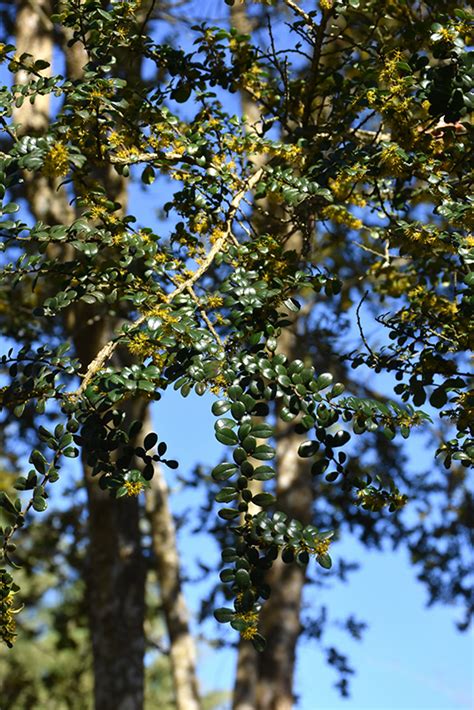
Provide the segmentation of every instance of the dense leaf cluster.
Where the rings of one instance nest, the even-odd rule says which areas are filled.
[[[353,433],[369,444],[378,434],[389,441],[431,418],[418,410],[428,400],[453,427],[437,447],[445,465],[473,463],[471,400],[465,363],[469,345],[473,244],[467,232],[470,206],[467,181],[462,168],[469,154],[467,116],[472,106],[468,10],[448,3],[417,3],[419,13],[403,2],[323,2],[319,11],[297,11],[291,2],[291,36],[299,38],[295,49],[258,46],[237,31],[196,24],[193,48],[177,48],[145,34],[135,17],[137,3],[69,0],[52,20],[68,36],[68,46],[82,45],[87,59],[80,79],[44,75],[47,63],[4,44],[0,54],[14,80],[3,88],[0,119],[5,130],[0,169],[3,250],[0,313],[3,332],[17,343],[0,361],[5,381],[0,402],[10,422],[25,420],[40,443],[29,457],[33,468],[17,481],[17,490],[33,491],[26,503],[2,493],[1,506],[11,521],[3,530],[5,563],[12,563],[13,537],[29,509],[45,510],[48,486],[57,480],[62,456],[77,456],[77,445],[102,486],[116,496],[137,495],[152,477],[154,462],[178,467],[154,433],[135,445],[141,423],[127,421],[119,406],[133,396],[158,400],[166,387],[200,395],[209,390],[222,397],[213,406],[218,442],[233,449],[232,459],[216,466],[212,477],[223,485],[215,499],[235,541],[224,549],[221,579],[234,607],[215,612],[261,649],[264,641],[257,630],[260,608],[271,592],[264,575],[280,552],[285,562],[306,565],[312,553],[324,569],[332,565],[328,550],[333,530],[300,523],[276,509],[271,484],[276,420],[307,437],[297,450],[315,478],[324,474],[324,499],[338,511],[359,505],[370,516],[400,510],[423,486],[363,463],[354,452]],[[139,176],[144,189],[159,200],[166,220],[158,229],[142,215],[127,215],[107,191],[107,180]],[[43,220],[16,219],[23,190],[33,178],[64,197],[64,220],[46,212]],[[85,370],[65,353],[76,342],[74,327],[112,317],[115,330]],[[13,119],[25,101],[36,102],[51,94],[61,101],[55,118],[44,135],[24,135]],[[378,372],[394,372],[403,405],[365,389],[336,353]],[[225,111],[225,96],[240,89],[260,106],[261,125],[255,126]],[[389,334],[388,344],[369,344],[359,310],[365,299]],[[281,340],[298,328],[306,312],[308,351],[294,360],[281,352]],[[1,615],[4,641],[13,642],[11,595],[19,590],[4,570]],[[126,80],[120,64],[124,57],[146,60],[158,83]],[[337,339],[348,315],[359,325],[356,351]],[[447,504],[455,526],[466,527],[462,505]],[[429,553],[439,552],[424,529],[416,529]],[[44,414],[64,420],[50,431],[41,421]],[[175,186],[168,197],[159,194],[167,178]],[[119,351],[128,355],[119,366],[113,356]],[[450,488],[445,479],[429,491]],[[262,491],[254,492],[253,481],[263,482]],[[320,363],[329,352],[331,369]],[[29,79],[16,84],[19,71]]]

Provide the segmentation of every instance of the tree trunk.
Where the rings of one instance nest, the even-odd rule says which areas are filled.
[[[90,477],[87,466],[85,466],[88,502],[89,543],[87,589],[91,635],[94,659],[94,685],[95,707],[99,710],[139,710],[143,707],[144,691],[144,663],[145,641],[144,636],[145,588],[146,570],[142,552],[139,528],[139,507],[137,498],[115,500],[111,499],[109,493],[100,489],[97,480]]]
[[[232,706],[233,710],[255,710],[258,675],[258,655],[250,641],[239,639],[237,665],[233,693],[233,701]],[[242,110],[247,122],[247,131],[251,133],[256,131],[261,123],[261,112],[247,91],[243,90],[240,93]],[[241,34],[251,34],[253,27],[248,15],[245,3],[236,3],[230,7],[230,17],[231,25]],[[262,481],[251,481],[249,487],[253,495],[262,491]],[[254,161],[258,169],[264,162],[263,156],[259,156]]]
[[[189,615],[182,588],[180,573],[179,554],[177,548],[175,525],[168,503],[168,488],[160,466],[156,464],[154,474],[146,494],[146,506],[149,520],[151,525],[153,562],[158,578],[161,602],[170,643],[170,657],[176,706],[176,710],[201,710],[196,668],[196,653],[194,641],[189,626]],[[145,420],[144,434],[151,429],[149,411]]]
[[[144,609],[145,568],[138,525],[139,511],[137,499],[114,501],[91,479],[89,469],[84,464],[84,474],[88,498],[89,534],[87,591],[89,602],[91,636],[94,656],[95,704],[98,710],[139,710],[143,707]],[[53,26],[49,19],[52,10],[50,0],[37,0],[34,5],[26,0],[17,2],[16,29],[16,41],[19,56],[25,51],[50,63],[53,55]],[[25,173],[25,194],[30,209],[35,218],[49,224],[70,223],[76,215],[65,194],[51,178]],[[65,328],[74,341],[76,353],[85,369],[101,345],[110,334],[111,325],[107,318],[98,320],[90,308],[70,309],[65,320]],[[37,97],[33,105],[27,99],[21,107],[15,109],[14,118],[19,134],[43,134],[47,129],[50,118],[50,100],[47,96]],[[70,75],[76,78],[80,77],[85,55],[77,44],[67,54],[67,67]],[[112,198],[125,199],[125,183],[118,175],[113,181]],[[16,77],[17,83],[24,83],[27,78],[21,70]],[[66,258],[64,252],[57,257]]]
[[[296,645],[301,631],[300,616],[301,599],[305,578],[304,571],[295,565],[286,565],[278,558],[270,571],[268,579],[272,589],[271,597],[264,605],[261,618],[261,631],[267,641],[266,649],[261,654],[257,653],[250,642],[241,640],[239,645],[236,676],[233,698],[233,710],[288,710],[293,707],[293,682]],[[279,421],[277,429],[276,469],[277,473],[276,508],[307,524],[311,521],[312,498],[311,481],[302,461],[296,453],[301,439],[293,433],[288,433],[288,426]],[[259,107],[247,92],[241,91],[242,110],[246,117],[250,131],[257,129],[261,123]],[[245,3],[233,5],[231,9],[231,23],[241,34],[251,34],[252,24],[248,16]],[[279,351],[290,359],[295,358],[297,332],[286,332],[281,335]],[[301,235],[295,234],[287,241],[287,248],[301,251]],[[268,206],[260,202],[260,208],[268,210]],[[260,164],[264,159],[259,156]]]
[[[267,642],[265,650],[258,656],[258,672],[256,701],[255,706],[256,710],[290,710],[293,706],[293,686],[296,645],[301,632],[300,614],[302,593],[305,580],[305,571],[295,564],[284,564],[279,556],[268,574],[268,581],[272,590],[271,596],[262,609],[261,624],[261,631]],[[311,522],[313,496],[311,479],[307,462],[301,459],[297,451],[302,438],[293,432],[284,431],[289,426],[280,421],[277,425],[277,509],[286,513],[289,517],[298,519],[305,525]],[[282,338],[284,348],[279,349],[290,358],[295,356],[290,343],[284,343],[285,338],[283,333]]]

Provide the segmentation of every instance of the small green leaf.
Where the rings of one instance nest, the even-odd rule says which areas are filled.
[[[226,480],[236,473],[238,469],[236,465],[232,463],[221,463],[214,468],[211,475],[215,480],[219,481]]]
[[[252,478],[256,480],[269,480],[275,477],[275,473],[274,469],[268,466],[260,466],[255,469],[253,473]]]
[[[219,608],[214,611],[214,616],[219,623],[228,623],[233,619],[235,615],[235,611],[231,609],[227,608]]]
[[[29,461],[36,469],[39,473],[44,474],[46,471],[47,466],[47,462],[45,458],[41,452],[37,450],[33,450],[30,456]]]
[[[252,497],[252,502],[256,505],[263,508],[273,504],[277,501],[272,494],[268,493],[260,493]]]
[[[33,509],[39,512],[43,512],[47,507],[47,503],[44,497],[40,496],[35,496],[32,501]]]
[[[236,510],[232,508],[224,508],[218,511],[219,518],[220,517],[225,520],[232,520],[239,516],[240,515],[239,511]]]
[[[216,416],[220,416],[228,411],[231,407],[231,402],[224,400],[219,400],[214,402],[211,408],[212,413]]]
[[[155,180],[155,172],[152,166],[148,165],[143,171],[141,177],[141,181],[145,184],[149,185],[153,183]]]
[[[220,429],[215,432],[216,439],[221,443],[230,446],[238,444],[238,436],[234,431],[229,428],[225,428]]]
[[[147,451],[154,448],[156,445],[158,441],[158,437],[156,433],[152,432],[149,432],[145,437],[143,444],[144,449]]]
[[[429,400],[430,404],[434,407],[438,409],[442,407],[447,403],[448,399],[446,391],[444,387],[437,387],[432,393]]]
[[[224,503],[230,502],[235,499],[238,498],[239,494],[234,487],[224,487],[215,497],[216,502],[226,502]]]
[[[240,420],[246,413],[246,409],[245,405],[241,402],[240,401],[236,401],[232,403],[231,410],[232,415],[236,420]]]
[[[318,386],[318,389],[321,390],[327,387],[332,383],[333,379],[333,375],[330,373],[322,373],[322,374],[318,376],[316,381]]]
[[[251,435],[258,439],[259,438],[263,439],[267,439],[273,436],[273,427],[269,425],[265,424],[258,424],[251,427]]]
[[[298,451],[298,455],[303,458],[309,458],[315,454],[319,450],[320,446],[320,442],[314,441],[309,440],[304,442],[299,446]]]
[[[294,298],[287,298],[283,303],[285,307],[289,310],[293,312],[297,312],[299,311],[301,307],[298,301]]]
[[[235,581],[237,585],[240,589],[246,589],[250,586],[251,582],[250,576],[249,572],[245,569],[238,569],[235,574]]]
[[[256,650],[256,651],[260,653],[264,651],[266,644],[265,638],[258,633],[256,633],[252,638],[251,640],[252,644]]]
[[[178,102],[178,103],[182,103],[186,102],[189,98],[191,94],[191,88],[190,84],[185,83],[181,82],[171,93],[171,98]]]
[[[332,566],[332,561],[330,556],[326,553],[326,554],[319,555],[316,559],[319,565],[324,568],[329,570]]]
[[[169,459],[171,460],[163,460],[163,462],[168,468],[173,469],[173,470],[178,468],[179,466],[179,462],[173,459]]]
[[[274,458],[275,454],[275,450],[271,446],[265,445],[258,445],[252,455],[254,459],[261,460],[270,460]]]

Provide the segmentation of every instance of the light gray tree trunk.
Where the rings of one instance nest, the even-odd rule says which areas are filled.
[[[176,706],[177,710],[197,710],[201,709],[196,669],[196,650],[189,623],[189,615],[183,591],[180,572],[180,563],[176,537],[175,523],[168,502],[169,494],[167,484],[160,466],[156,464],[154,475],[146,494],[146,508],[151,527],[153,560],[153,566],[157,574],[162,608],[168,633],[170,648],[170,658]],[[150,412],[145,419],[144,435],[152,430]]]

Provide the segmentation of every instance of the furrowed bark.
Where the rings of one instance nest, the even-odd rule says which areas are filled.
[[[175,525],[169,506],[167,484],[160,466],[156,464],[154,475],[146,494],[146,508],[151,527],[153,559],[153,565],[156,570],[159,584],[161,603],[169,638],[169,650],[176,706],[176,710],[201,710],[196,669],[196,652],[194,640],[190,630],[188,611],[182,587],[179,556],[177,545]],[[145,421],[144,434],[152,429],[150,413],[148,411]]]
[[[101,490],[96,479],[91,477],[89,468],[84,461],[88,502],[89,539],[87,589],[91,637],[94,657],[95,703],[96,710],[138,710],[143,707],[144,691],[144,671],[143,667],[145,648],[144,627],[146,570],[139,527],[139,504],[136,498],[113,500],[107,491]],[[143,403],[133,402],[127,406],[130,419],[142,418]]]
[[[87,587],[90,616],[90,628],[94,659],[95,705],[99,710],[140,710],[143,706],[143,663],[145,646],[143,624],[144,606],[145,570],[138,524],[139,510],[137,499],[114,501],[97,485],[84,461],[84,475],[88,498],[89,537]],[[49,18],[52,10],[50,0],[36,0],[35,4],[22,0],[17,3],[16,40],[18,55],[28,51],[35,58],[51,62],[53,54],[53,28]],[[25,173],[25,196],[34,217],[48,224],[68,224],[77,216],[57,182],[46,177]],[[101,318],[91,308],[80,305],[68,311],[64,324],[67,334],[72,338],[78,358],[85,370],[96,354],[99,347],[111,333],[109,318]],[[33,105],[27,100],[13,113],[19,136],[46,133],[50,119],[49,95],[36,98]],[[66,62],[69,76],[75,79],[81,76],[85,54],[77,44],[67,52]],[[126,195],[125,181],[110,174],[108,182],[110,196],[124,203]],[[26,82],[28,75],[21,70],[16,77],[17,84]],[[143,408],[141,403],[132,403],[130,409]],[[63,252],[56,258],[71,258]]]
[[[258,676],[258,655],[250,641],[240,639],[238,647],[237,665],[233,691],[233,710],[255,710]],[[261,114],[259,108],[248,92],[243,89],[240,93],[242,112],[247,121],[247,131],[251,133],[256,131],[261,126]],[[241,34],[251,34],[253,27],[248,15],[245,3],[235,3],[230,9],[230,18],[231,24]],[[253,495],[262,491],[262,483],[258,481],[252,481],[249,487]],[[257,168],[262,168],[264,161],[263,156],[253,160]]]
[[[261,624],[261,632],[267,640],[266,648],[258,657],[258,673],[255,710],[291,710],[294,700],[293,693],[294,671],[297,644],[301,631],[300,613],[302,593],[305,581],[305,571],[295,564],[284,564],[279,556],[268,574],[268,581],[272,590],[271,596],[262,609]],[[277,488],[276,493],[277,502],[276,507],[292,518],[298,519],[305,525],[311,522],[313,497],[312,484],[307,462],[299,457],[297,451],[302,439],[280,420],[276,427]],[[283,353],[291,360],[297,357],[298,344],[296,334],[286,331],[281,335],[279,352]]]
[[[86,578],[90,629],[94,662],[94,696],[96,710],[142,710],[144,699],[144,665],[145,643],[144,625],[146,570],[139,524],[140,510],[138,498],[113,500],[108,491],[103,491],[93,477],[83,456],[83,464],[88,503],[88,518],[89,540]],[[97,352],[97,346],[110,332],[110,324],[93,321],[88,329],[78,329],[79,336],[75,340],[76,350],[84,366],[88,364]],[[125,408],[128,420],[143,419],[147,404],[137,400],[126,403]]]

